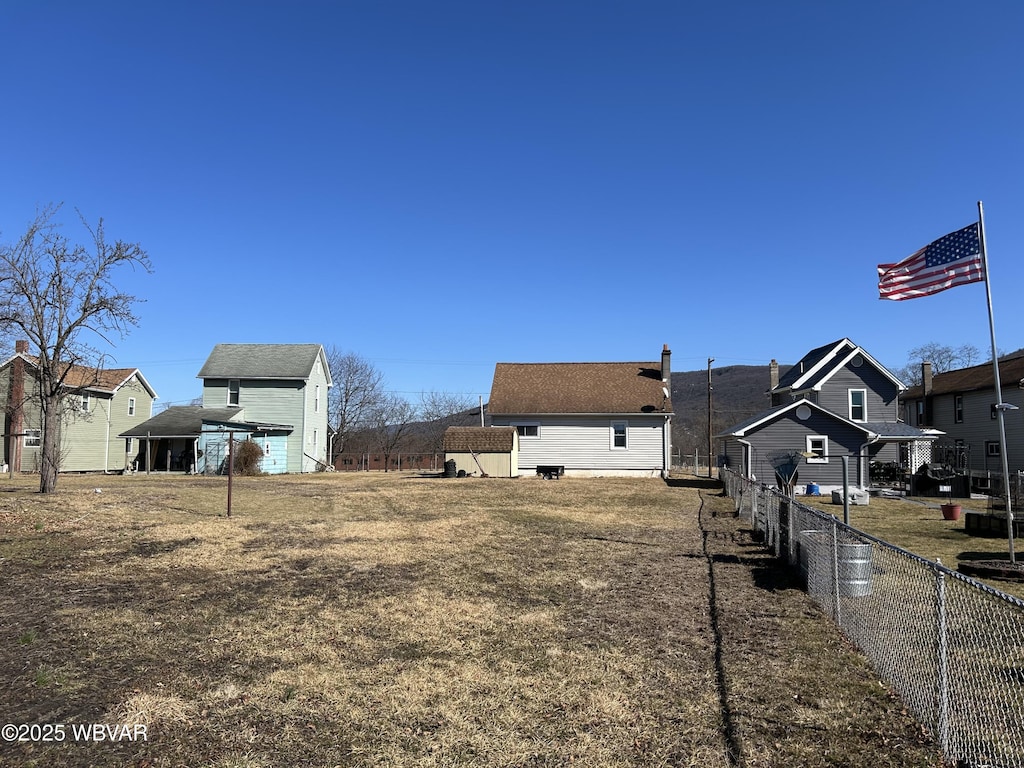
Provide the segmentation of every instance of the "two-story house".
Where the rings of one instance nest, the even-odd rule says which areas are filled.
[[[780,379],[776,361],[771,361],[770,408],[719,434],[721,462],[741,474],[769,483],[775,482],[776,469],[796,459],[799,483],[814,484],[827,491],[842,487],[844,462],[848,468],[850,484],[862,488],[869,487],[871,462],[894,463],[899,461],[899,444],[933,439],[934,435],[899,421],[899,394],[906,388],[897,378],[861,347],[845,338],[810,351]]]
[[[514,426],[518,434],[518,470],[528,474],[594,476],[667,476],[670,468],[672,405],[670,395],[670,352],[666,344],[658,361],[649,362],[575,363],[500,363],[496,365],[488,409],[493,426]]]
[[[932,460],[947,465],[971,478],[970,486],[979,491],[991,491],[999,486],[1002,470],[1002,448],[999,434],[995,390],[995,372],[991,362],[975,366],[933,375],[931,363],[922,363],[922,383],[907,390],[901,397],[905,421],[923,429],[930,428],[943,432],[944,436],[935,443]],[[1000,389],[1004,403],[1015,407],[1004,410],[1004,424],[1007,448],[1007,460],[1011,473],[1024,468],[1024,354],[1016,354],[999,360]]]
[[[242,420],[292,427],[284,448],[284,472],[295,473],[314,471],[328,465],[328,390],[333,384],[325,351],[320,344],[217,344],[197,375],[203,382],[203,408],[239,408]]]
[[[67,394],[63,402],[60,442],[60,472],[118,472],[124,469],[133,446],[122,439],[120,434],[151,417],[156,393],[138,368],[98,368],[72,364],[65,372],[64,383]],[[18,340],[12,357],[0,364],[0,402],[5,403],[3,462],[17,471],[39,472],[42,429],[38,382],[38,359],[29,354],[28,341]]]
[[[231,439],[255,440],[264,452],[261,469],[270,474],[312,472],[327,466],[329,446],[328,389],[333,385],[324,347],[317,344],[217,344],[196,376],[203,381],[202,406],[174,406],[123,434],[124,438],[136,438],[144,443],[138,459],[140,469],[222,472]]]

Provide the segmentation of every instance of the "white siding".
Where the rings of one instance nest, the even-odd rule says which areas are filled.
[[[327,398],[328,389],[327,375],[322,364],[313,369],[304,390],[304,407],[301,428],[304,435],[303,444],[302,471],[310,472],[318,470],[317,462],[327,465],[328,435]],[[314,457],[315,461],[308,457]]]
[[[567,474],[635,474],[656,475],[665,469],[664,417],[650,417],[639,414],[620,417],[580,416],[532,416],[526,417],[492,416],[494,426],[513,425],[519,423],[539,424],[539,438],[521,437],[519,441],[519,469],[521,474],[533,474],[538,465],[564,465]],[[627,449],[612,448],[612,422],[628,422]]]

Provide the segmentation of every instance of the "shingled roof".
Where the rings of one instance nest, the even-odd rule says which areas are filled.
[[[155,393],[138,368],[111,368],[107,369],[76,365],[70,365],[64,378],[64,386],[70,390],[88,390],[112,395],[135,375],[143,385],[155,398]],[[34,368],[39,369],[39,357],[23,353],[18,353],[3,364],[5,366],[17,357],[21,357],[26,363]]]
[[[196,377],[203,379],[244,379],[305,380],[309,378],[322,347],[318,344],[216,344]]]
[[[489,403],[490,414],[520,415],[527,414],[611,414],[672,413],[672,403],[662,390],[670,385],[662,382],[661,362],[633,362],[629,363],[500,363],[496,365]]]
[[[859,355],[892,381],[901,390],[905,386],[889,371],[863,349],[848,338],[844,338],[810,351],[786,372],[772,392],[791,390],[796,392],[819,389],[849,362]]]
[[[292,425],[268,424],[244,421],[244,411],[238,408],[206,408],[202,406],[172,406],[146,421],[118,435],[122,437],[156,438],[187,437],[198,437],[202,432],[204,423],[238,424],[239,428],[255,431],[273,430],[278,431],[292,431]]]
[[[994,369],[991,362],[979,365],[934,375],[932,380],[931,395],[968,392],[977,390],[994,389]],[[1024,354],[1014,357],[1004,358],[999,361],[999,367],[1001,388],[1012,387],[1024,387]],[[917,399],[923,397],[923,385],[916,385],[905,392],[902,396],[903,400]]]
[[[514,427],[449,427],[445,432],[443,438],[443,450],[447,453],[472,451],[478,453],[507,453],[513,450],[516,431]]]

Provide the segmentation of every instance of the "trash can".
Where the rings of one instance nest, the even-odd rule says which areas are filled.
[[[457,464],[455,460],[448,460],[444,462],[444,468],[443,477],[448,478],[455,478],[457,475]]]

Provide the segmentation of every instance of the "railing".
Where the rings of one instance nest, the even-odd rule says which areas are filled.
[[[720,472],[726,492],[775,554],[800,570],[810,596],[872,663],[878,675],[900,695],[909,710],[931,732],[948,759],[966,768],[1024,767],[1024,602],[942,566],[843,524],[837,518],[794,501],[778,492],[724,469]]]

